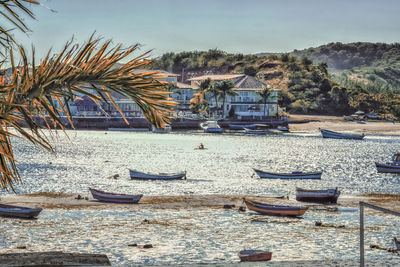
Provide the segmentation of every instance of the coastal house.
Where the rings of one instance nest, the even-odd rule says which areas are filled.
[[[224,107],[219,106],[223,103],[219,100],[217,108],[213,97],[208,97],[211,108],[209,109],[214,109],[223,108],[225,111],[225,116],[227,116],[230,110],[233,109],[236,115],[240,118],[244,118],[249,117],[249,118],[260,117],[274,117],[278,115],[278,100],[277,100],[279,89],[272,89],[272,92],[266,103],[264,113],[264,104],[262,98],[258,92],[264,89],[268,85],[252,76],[241,74],[225,74],[223,75],[207,75],[196,77],[189,79],[192,86],[199,86],[201,82],[209,78],[214,83],[222,81],[231,81],[234,85],[233,91],[237,94],[233,96],[227,96]]]

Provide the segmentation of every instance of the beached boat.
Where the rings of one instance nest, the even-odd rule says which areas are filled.
[[[169,124],[165,124],[165,128],[158,128],[154,125],[152,125],[152,132],[155,133],[170,133],[172,129],[170,125]]]
[[[298,188],[296,188],[296,200],[301,201],[311,202],[330,203],[337,203],[337,200],[340,194],[340,191],[336,188],[337,189],[317,190],[310,190]]]
[[[32,208],[17,206],[12,205],[0,204],[0,216],[9,217],[13,217],[24,218],[28,219],[37,217],[42,210],[42,208]]]
[[[348,133],[341,133],[328,130],[324,129],[320,129],[321,133],[323,138],[327,138],[342,139],[348,139],[361,140],[364,138],[364,134]]]
[[[204,131],[206,133],[222,133],[223,131],[223,129],[219,126],[217,121],[208,121],[201,123],[200,126]]]
[[[304,172],[306,173],[301,172],[283,173],[276,173],[266,172],[256,169],[252,168],[260,178],[279,179],[321,179],[322,172]]]
[[[261,135],[265,135],[269,133],[269,129],[254,129],[244,128],[246,134]]]
[[[376,168],[377,168],[377,172],[382,173],[400,173],[400,164],[394,163],[379,163],[375,162]]]
[[[254,129],[256,126],[256,124],[241,125],[229,124],[229,128],[232,130],[242,130],[246,128],[249,129]]]
[[[267,261],[271,260],[272,256],[272,252],[265,251],[261,250],[243,250],[238,253],[238,257],[239,256],[241,262],[248,261],[252,261],[250,262],[257,261]]]
[[[90,191],[93,197],[94,198],[102,202],[123,203],[131,204],[135,204],[139,202],[143,195],[142,194],[134,195],[122,194],[105,192],[97,189],[89,188]]]
[[[293,206],[273,205],[259,202],[251,201],[244,199],[244,201],[246,205],[249,210],[255,211],[261,214],[267,215],[286,216],[301,216],[307,211],[308,207],[298,206]]]
[[[289,132],[289,127],[283,126],[278,126],[276,129],[283,132]]]
[[[129,170],[131,179],[142,180],[169,180],[186,179],[186,171],[184,172],[168,174],[166,173],[160,173],[156,174],[152,173],[147,173],[141,172],[134,170]]]
[[[396,249],[399,250],[400,250],[400,242],[395,236],[394,239],[393,239],[396,246]]]

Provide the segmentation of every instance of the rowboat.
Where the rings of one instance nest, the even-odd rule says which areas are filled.
[[[121,203],[137,204],[142,197],[143,196],[142,194],[134,195],[122,194],[105,192],[97,189],[89,188],[90,191],[93,197],[94,198],[102,202]]]
[[[244,128],[246,134],[262,135],[265,135],[269,133],[269,129],[254,129]]]
[[[28,219],[29,218],[33,218],[37,217],[42,210],[42,208],[32,208],[17,206],[2,204],[0,204],[0,216],[9,217],[13,217],[24,218]]]
[[[229,124],[229,128],[232,130],[243,130],[245,128],[252,129],[256,127],[256,124],[241,125]]]
[[[265,172],[257,169],[253,169],[257,174],[260,178],[279,179],[321,179],[322,172],[311,172],[305,173],[301,172],[283,173],[275,173]]]
[[[308,190],[306,189],[296,188],[296,200],[300,201],[313,202],[333,203],[337,203],[337,200],[340,194],[340,191],[336,189],[318,190]]]
[[[301,216],[307,211],[308,207],[298,206],[292,206],[272,205],[268,204],[259,202],[251,201],[245,199],[242,201],[244,201],[248,209],[255,211],[261,214],[269,215],[284,216]]]
[[[395,236],[394,239],[393,239],[396,246],[396,249],[399,250],[400,250],[400,242]]]
[[[169,180],[186,179],[186,171],[184,172],[170,174],[164,173],[155,174],[151,173],[145,173],[134,170],[129,170],[131,179],[142,180]]]
[[[376,168],[377,168],[377,172],[382,173],[400,173],[400,164],[392,163],[379,163],[375,162]]]
[[[321,133],[323,138],[327,138],[342,139],[350,139],[361,140],[364,138],[364,134],[348,133],[341,133],[323,129],[320,129]]]
[[[200,124],[200,126],[204,131],[206,133],[222,133],[223,131],[223,129],[219,126],[217,121],[207,121],[205,122]]]
[[[272,256],[272,252],[265,251],[261,250],[243,250],[238,253],[238,257],[239,256],[241,262],[246,261],[266,261],[271,260]]]

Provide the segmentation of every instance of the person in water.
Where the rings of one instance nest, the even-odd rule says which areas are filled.
[[[201,143],[200,144],[198,148],[201,149],[205,149],[204,145]]]

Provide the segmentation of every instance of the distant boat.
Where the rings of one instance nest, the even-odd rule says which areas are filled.
[[[217,121],[207,121],[202,123],[201,122],[200,126],[204,131],[206,133],[222,133],[224,130],[219,126]]]
[[[93,197],[94,198],[100,201],[105,202],[118,203],[137,204],[142,197],[143,196],[142,194],[134,195],[123,194],[113,193],[106,192],[95,189],[89,188],[90,191]]]
[[[377,172],[382,173],[400,173],[400,164],[394,163],[379,163],[375,162],[376,168],[377,168]]]
[[[286,216],[301,216],[307,211],[308,207],[298,206],[291,206],[273,205],[259,202],[251,201],[244,199],[244,201],[246,205],[249,210],[255,211],[261,214],[267,215]]]
[[[152,125],[152,132],[155,133],[170,133],[172,129],[170,125],[169,124],[165,124],[165,128],[158,128],[154,125]]]
[[[400,164],[400,153],[397,153],[393,155],[392,159],[393,163],[398,164]]]
[[[289,127],[283,126],[279,126],[278,125],[277,130],[279,130],[283,132],[289,132]]]
[[[111,131],[115,131],[132,132],[148,132],[149,130],[149,128],[109,128],[106,130]]]
[[[245,128],[250,129],[254,129],[256,126],[256,124],[241,125],[229,124],[229,128],[233,130],[243,130]]]
[[[13,217],[29,219],[37,217],[42,210],[42,208],[31,208],[19,206],[0,204],[0,216],[7,217]]]
[[[272,256],[272,252],[265,251],[261,250],[243,250],[238,253],[238,257],[239,256],[241,262],[248,261],[252,261],[250,262],[257,261],[267,261],[271,260]]]
[[[269,133],[269,129],[252,129],[244,128],[246,134],[262,135],[265,135]]]
[[[320,129],[321,133],[323,138],[327,138],[342,139],[348,139],[361,140],[364,138],[364,134],[348,133],[341,133],[323,129]]]
[[[186,171],[184,172],[169,174],[165,173],[161,173],[157,174],[140,172],[135,170],[129,170],[131,179],[142,180],[171,180],[186,179]]]
[[[279,179],[321,179],[322,172],[309,172],[305,173],[301,172],[283,173],[276,173],[266,172],[256,169],[252,168],[260,178]]]
[[[340,194],[340,191],[336,189],[318,190],[310,190],[298,188],[296,188],[296,200],[299,201],[313,202],[330,203],[337,203],[337,200]]]

